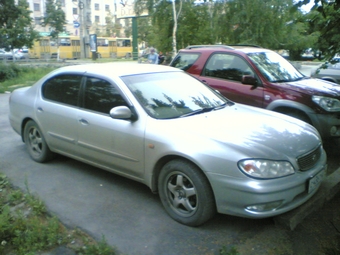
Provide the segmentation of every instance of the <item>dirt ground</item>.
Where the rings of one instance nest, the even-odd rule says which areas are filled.
[[[235,247],[239,255],[340,255],[340,192],[334,198],[329,201],[319,210],[313,213],[303,220],[294,230],[290,230],[281,226],[274,225],[269,225],[255,233],[249,233],[243,236],[244,237]]]

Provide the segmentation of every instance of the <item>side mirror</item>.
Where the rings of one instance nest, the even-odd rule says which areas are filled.
[[[248,75],[243,75],[242,78],[242,84],[257,86],[257,80],[254,76]]]
[[[110,111],[110,116],[115,119],[132,119],[132,115],[133,115],[131,111],[128,107],[124,106],[119,106],[112,108]]]

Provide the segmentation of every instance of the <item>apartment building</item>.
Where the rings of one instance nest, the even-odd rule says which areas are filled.
[[[58,0],[61,2],[62,8],[66,15],[67,24],[65,26],[65,31],[70,35],[80,35],[80,29],[87,29],[89,33],[100,33],[106,31],[106,18],[110,13],[113,18],[112,22],[118,22],[123,26],[131,26],[131,19],[127,19],[126,17],[130,17],[135,15],[133,8],[133,4],[132,0]],[[35,29],[40,32],[45,32],[47,33],[51,31],[51,27],[45,27],[41,26],[42,19],[46,11],[46,0],[27,0],[29,4],[29,7],[32,12],[32,17],[35,25]],[[124,37],[124,28],[122,28],[120,37]]]

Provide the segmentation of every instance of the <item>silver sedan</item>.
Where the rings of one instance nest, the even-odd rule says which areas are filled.
[[[216,212],[250,218],[261,218],[275,216],[297,207],[312,197],[318,189],[323,179],[326,168],[326,156],[318,132],[310,125],[296,119],[269,111],[234,103],[183,71],[168,66],[131,64],[108,63],[72,66],[60,68],[49,74],[32,86],[15,90],[10,97],[10,109],[9,118],[12,127],[22,138],[32,159],[38,162],[45,162],[52,159],[58,153],[114,173],[119,174],[145,184],[154,192],[158,193],[166,212],[179,223],[197,227],[213,217]]]
[[[316,70],[311,73],[311,77],[317,78],[332,82],[339,84],[340,84],[340,58],[337,58],[333,60],[336,62],[329,63],[331,62],[327,62],[319,66]]]

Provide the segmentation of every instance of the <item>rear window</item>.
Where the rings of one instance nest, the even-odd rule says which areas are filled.
[[[177,68],[181,69],[185,71],[189,69],[198,58],[200,54],[198,53],[179,53],[175,58],[170,65]]]

